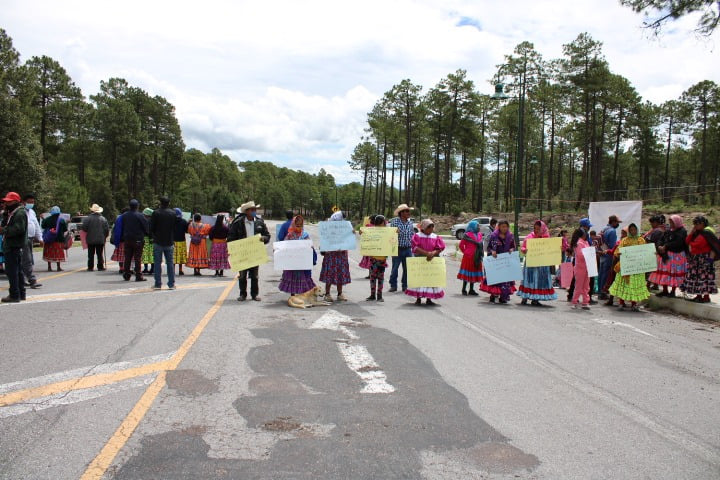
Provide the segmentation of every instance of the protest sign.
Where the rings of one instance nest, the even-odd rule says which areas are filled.
[[[86,250],[88,249],[87,238],[87,232],[82,230],[79,232],[81,244],[83,249]]]
[[[518,252],[511,253],[504,253],[498,254],[496,258],[491,255],[486,256],[483,261],[483,264],[488,285],[492,285],[517,280],[523,279],[522,269]]]
[[[398,240],[396,227],[361,227],[360,248],[360,253],[364,256],[398,256]]]
[[[187,212],[183,211],[182,214],[182,218],[187,221],[190,222],[192,217],[191,212]]]
[[[279,241],[281,241],[280,236],[280,231],[282,227],[283,224],[282,223],[278,223],[276,226],[275,233],[276,233],[275,238]]]
[[[528,267],[534,267],[558,265],[562,262],[562,239],[559,237],[553,237],[551,238],[533,238],[527,240],[527,250],[525,264]]]
[[[211,227],[215,225],[216,221],[216,217],[214,216],[206,215],[202,215],[201,218],[201,223],[207,224],[211,226]]]
[[[591,246],[582,249],[582,253],[584,257],[586,264],[589,277],[597,277],[598,275],[597,252],[595,247]]]
[[[269,260],[265,244],[261,240],[259,235],[253,237],[232,241],[227,243],[229,258],[229,262],[233,271],[241,271],[267,263]]]
[[[427,261],[427,257],[411,257],[406,259],[408,271],[408,288],[433,287],[444,288],[446,285],[446,263],[444,258],[438,257],[433,258],[432,261]]]
[[[367,216],[363,218],[362,226],[366,226],[370,224],[370,218],[371,217]]]
[[[574,275],[574,265],[570,262],[565,262],[560,265],[561,288],[565,289],[569,289],[572,283]]]
[[[653,243],[620,248],[620,252],[621,276],[657,271],[657,260],[655,246]]]
[[[320,237],[320,251],[325,252],[343,250],[355,250],[357,244],[354,230],[352,224],[348,221],[321,221],[318,225]]]
[[[313,252],[311,240],[290,240],[288,241],[275,242],[273,245],[274,253],[274,271],[293,270],[312,270],[313,266]]]

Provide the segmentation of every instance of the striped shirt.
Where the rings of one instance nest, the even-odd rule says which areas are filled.
[[[409,219],[404,223],[399,217],[395,217],[390,221],[389,226],[398,228],[398,246],[401,248],[410,248],[413,235],[414,235],[414,226],[411,220]]]

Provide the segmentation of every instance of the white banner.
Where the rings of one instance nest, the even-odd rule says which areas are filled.
[[[293,270],[313,270],[313,253],[311,240],[291,240],[289,241],[274,242],[273,246],[274,252],[274,271]]]
[[[582,253],[585,259],[586,264],[589,277],[598,277],[598,267],[597,262],[596,251],[595,247],[591,246],[582,249]]]
[[[609,216],[614,215],[618,216],[622,222],[617,231],[618,239],[620,238],[620,229],[634,222],[640,230],[641,226],[643,201],[618,201],[616,202],[590,202],[589,207],[588,214],[590,221],[593,225],[593,229],[599,234],[607,224]]]

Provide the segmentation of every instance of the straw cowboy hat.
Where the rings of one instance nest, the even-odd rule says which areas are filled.
[[[93,204],[90,208],[90,211],[94,213],[102,213],[104,209],[97,204]]]
[[[410,207],[406,204],[401,204],[395,209],[394,214],[396,216],[398,215],[400,211],[407,210],[414,210],[414,208]]]
[[[249,209],[256,208],[254,209],[260,208],[261,205],[256,205],[254,201],[250,201],[248,202],[243,204],[237,209],[237,213],[246,213],[244,212]]]

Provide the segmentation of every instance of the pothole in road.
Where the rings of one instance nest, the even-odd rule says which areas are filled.
[[[264,423],[262,427],[266,430],[276,432],[287,432],[299,430],[302,428],[302,424],[299,422],[293,421],[291,417],[278,417],[275,419]]]
[[[466,460],[488,471],[500,473],[509,473],[524,470],[532,470],[538,466],[540,462],[536,456],[528,454],[513,446],[505,443],[493,442],[485,442],[477,445],[469,449],[463,450],[461,454]]]
[[[267,376],[261,376],[253,377],[249,382],[249,386],[251,390],[259,394],[282,394],[299,395],[309,393],[309,389],[292,377],[287,375],[269,375]]]

